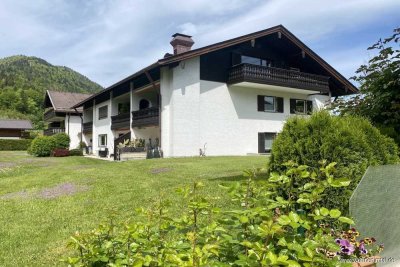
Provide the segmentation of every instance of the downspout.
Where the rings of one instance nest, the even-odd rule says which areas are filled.
[[[68,113],[68,129],[67,133],[69,136],[70,128],[70,113]]]

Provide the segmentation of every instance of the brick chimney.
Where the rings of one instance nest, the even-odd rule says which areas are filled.
[[[180,54],[191,50],[191,48],[194,43],[194,42],[191,37],[193,36],[191,36],[178,33],[177,33],[172,36],[173,38],[171,42],[170,43],[173,47],[174,55]]]

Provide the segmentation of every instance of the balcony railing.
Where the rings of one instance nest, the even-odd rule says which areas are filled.
[[[93,131],[93,122],[85,122],[87,123],[83,123],[83,133],[92,133]]]
[[[121,113],[123,114],[116,115],[111,117],[112,124],[111,125],[111,129],[115,130],[118,129],[129,129],[130,127],[130,114],[128,113]]]
[[[228,77],[228,84],[234,84],[244,82],[250,82],[289,87],[310,90],[316,90],[325,92],[329,92],[329,77],[296,71],[277,68],[271,67],[267,67],[243,63],[232,67],[229,72]]]
[[[54,112],[56,111],[52,108],[49,108],[44,114],[44,121],[55,121],[60,120],[65,118],[65,114],[61,114],[58,112]]]
[[[49,136],[59,133],[63,133],[65,132],[65,128],[55,127],[49,127],[49,128],[44,130],[44,134],[45,136]]]
[[[152,108],[148,108],[132,112],[132,127],[156,126],[160,125],[159,124],[159,107],[150,107]]]

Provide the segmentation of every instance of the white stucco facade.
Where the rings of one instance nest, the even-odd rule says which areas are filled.
[[[65,133],[69,135],[70,139],[70,149],[74,149],[79,148],[79,146],[81,138],[81,117],[77,115],[74,115],[66,114],[65,121],[64,120],[65,126]]]
[[[99,146],[99,135],[107,134],[107,146],[110,156],[114,150],[114,139],[130,130],[132,139],[138,138],[145,139],[147,145],[150,138],[154,146],[156,138],[160,140],[164,157],[176,157],[199,156],[199,150],[204,149],[207,156],[232,155],[242,155],[258,153],[260,144],[259,139],[259,133],[279,133],[282,129],[285,122],[289,116],[306,116],[290,114],[290,99],[312,100],[314,110],[321,109],[329,103],[330,99],[329,95],[322,95],[316,91],[269,85],[244,82],[232,85],[221,82],[206,81],[200,79],[200,59],[196,57],[180,62],[176,67],[163,67],[160,71],[159,91],[160,97],[158,99],[158,87],[150,86],[133,90],[126,94],[113,98],[110,92],[110,99],[101,103],[95,103],[92,109],[84,110],[84,121],[93,120],[93,130],[91,134],[83,136],[84,141],[89,145],[89,138],[92,139],[93,154],[98,155],[99,149],[105,149]],[[129,102],[129,112],[140,110],[139,103],[143,98],[149,101],[149,107],[160,106],[160,122],[158,126],[148,126],[132,128],[132,115],[130,115],[130,129],[115,131],[111,130],[111,116],[118,114],[118,104]],[[258,111],[257,98],[259,96],[271,96],[283,98],[283,112],[270,112]],[[99,119],[99,107],[108,106],[108,118]]]
[[[98,155],[99,150],[104,148],[108,148],[109,154],[113,153],[114,147],[114,134],[111,128],[111,101],[113,100],[108,100],[101,103],[94,105],[93,110],[93,121],[92,144],[92,150],[94,155]],[[103,107],[107,105],[107,117],[105,118],[99,119],[99,108]],[[99,146],[99,135],[103,135],[103,134],[107,135],[107,146]]]
[[[279,133],[288,117],[295,116],[290,114],[290,98],[312,100],[315,108],[320,109],[331,97],[323,95],[317,95],[315,91],[305,90],[267,85],[257,85],[244,83],[241,85],[229,86],[223,83],[200,80],[200,67],[199,58],[194,58],[189,60],[181,62],[179,66],[172,69],[165,68],[161,70],[161,138],[162,148],[165,157],[199,156],[199,149],[206,147],[206,155],[244,155],[258,152],[258,133]],[[280,97],[284,98],[284,113],[261,112],[257,111],[257,95],[264,95]]]

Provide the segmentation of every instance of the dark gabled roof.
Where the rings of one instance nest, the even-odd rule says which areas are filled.
[[[63,92],[47,90],[46,93],[45,101],[45,105],[51,104],[51,105],[55,111],[60,112],[76,112],[73,106],[83,101],[92,95],[90,94],[77,93],[67,92]],[[82,112],[82,109],[76,109],[80,112]]]
[[[28,130],[33,129],[31,121],[27,120],[22,120],[4,119],[0,119],[0,129],[15,129],[20,130],[18,129],[24,130]]]
[[[293,34],[282,25],[278,25],[267,29],[217,43],[175,55],[173,55],[160,59],[156,62],[142,69],[122,80],[97,93],[75,105],[74,107],[80,107],[86,102],[93,99],[97,96],[108,91],[125,82],[135,78],[144,73],[157,68],[180,62],[180,61],[203,55],[214,51],[238,44],[275,33],[279,33],[284,35],[292,42],[318,63],[332,76],[342,83],[349,91],[354,93],[358,92],[358,89],[342,75],[336,70],[301,41]]]

